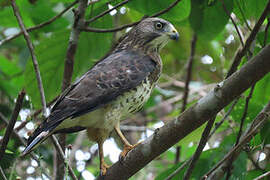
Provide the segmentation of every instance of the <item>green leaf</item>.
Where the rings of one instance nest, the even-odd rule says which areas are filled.
[[[176,0],[165,0],[167,1],[161,0],[146,0],[148,1],[142,0],[135,0],[137,1],[132,1],[126,5],[130,8],[136,10],[141,13],[147,15],[151,15],[160,11],[168,7],[170,7],[168,6]],[[188,17],[190,13],[190,6],[191,8],[190,0],[183,0],[179,3],[168,12],[161,16],[161,17],[166,19],[170,21],[181,21]]]
[[[14,162],[16,157],[16,153],[11,153],[11,151],[7,150],[6,151],[3,156],[3,157],[0,162],[0,165],[4,170],[10,168],[8,167],[12,166],[13,162]]]
[[[262,13],[268,1],[266,0],[255,1],[253,0],[234,0],[234,9],[233,11],[242,22],[244,22],[245,19],[250,19],[254,18],[258,19]]]
[[[1,22],[0,27],[17,27],[18,25],[17,21],[14,15],[13,16],[13,11],[11,6],[6,6],[8,7],[1,8],[0,12]]]
[[[260,132],[261,137],[261,141],[265,144],[270,144],[270,121],[267,121],[265,125],[264,123],[264,125]]]
[[[0,55],[0,74],[1,72],[4,73],[6,75],[7,75],[11,76],[20,72],[21,72],[21,70],[16,64],[9,60],[8,60],[4,57]]]
[[[46,98],[47,102],[48,102],[55,98],[61,91],[61,84],[63,75],[64,61],[68,42],[68,38],[70,33],[67,29],[66,31],[61,31],[54,33],[49,37],[44,37],[40,39],[40,44],[36,47],[35,51],[39,65],[41,75]],[[33,104],[35,108],[41,107],[41,104],[39,90],[37,84],[36,76],[34,71],[33,64],[31,59],[29,59],[27,64],[26,69],[24,74],[26,91],[30,96]]]
[[[165,179],[170,175],[184,163],[182,162],[180,163],[178,163],[178,164],[171,167],[159,174],[155,179],[156,180],[163,180]],[[172,179],[173,180],[178,180],[180,176],[184,176],[183,175],[184,170],[181,171],[175,175]]]
[[[224,28],[227,23],[229,19],[229,17],[224,10],[224,9],[221,2],[222,1],[216,0],[210,4],[209,5],[208,0],[192,0],[191,7],[191,11],[190,18],[189,18],[191,26],[197,35],[205,40],[209,41],[216,37]],[[230,0],[224,0],[224,3],[229,13],[232,11],[233,6],[233,2]]]
[[[259,176],[263,174],[262,173],[260,170],[250,170],[252,171],[248,171],[245,178],[249,180],[250,179],[254,179]]]

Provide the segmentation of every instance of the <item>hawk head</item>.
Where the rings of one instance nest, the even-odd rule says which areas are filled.
[[[143,20],[140,23],[134,27],[125,35],[121,41],[118,46],[118,48],[124,49],[129,48],[135,48],[142,49],[148,51],[155,51],[159,52],[161,48],[163,48],[171,38],[173,40],[178,40],[179,36],[178,32],[177,31],[171,23],[163,19],[159,18],[147,18]]]

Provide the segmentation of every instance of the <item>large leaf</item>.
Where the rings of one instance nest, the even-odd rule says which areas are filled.
[[[63,75],[64,60],[67,47],[68,38],[70,33],[67,29],[66,31],[62,31],[54,33],[49,37],[44,37],[40,40],[40,44],[36,48],[35,52],[37,57],[40,69],[42,79],[46,98],[47,101],[51,101],[55,96],[60,93],[61,87],[61,83]],[[35,107],[37,108],[41,106],[40,96],[37,84],[36,76],[34,70],[32,60],[28,60],[25,73],[25,85],[27,93],[29,94]]]
[[[270,121],[267,121],[266,123],[261,130],[260,134],[261,136],[261,141],[265,144],[270,144]]]
[[[2,56],[0,56],[0,91],[3,91],[7,96],[11,98],[15,98],[17,95],[17,94],[21,88],[23,83],[23,80],[21,74],[22,70],[13,62],[9,60]]]
[[[268,1],[269,0],[261,0],[257,1],[253,0],[234,0],[234,12],[241,21],[243,22],[248,19],[254,18],[258,19],[262,13]]]
[[[210,2],[207,0],[192,0],[191,6],[190,23],[193,29],[198,36],[203,38],[205,40],[211,40],[214,38],[223,30],[229,19],[229,17],[224,10],[224,9],[221,2],[222,1],[216,0]],[[229,13],[232,11],[233,6],[233,2],[230,0],[224,0],[224,3]]]

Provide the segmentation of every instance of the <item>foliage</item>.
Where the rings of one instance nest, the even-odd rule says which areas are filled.
[[[198,37],[188,100],[188,108],[210,90],[207,86],[222,81],[229,69],[234,56],[240,44],[239,37],[229,16],[233,16],[237,26],[246,38],[250,32],[248,25],[252,28],[258,20],[268,1],[264,0],[183,0],[169,11],[161,16],[173,23],[180,34],[180,40],[176,42],[171,42],[161,51],[164,67],[162,76],[159,83],[160,89],[155,90],[142,112],[123,122],[132,126],[147,126],[147,130],[143,132],[126,132],[131,141],[136,141],[152,133],[152,129],[178,116],[183,103],[181,99],[169,104],[164,104],[165,100],[170,100],[184,93],[183,86],[176,85],[170,82],[185,82],[186,74],[186,63],[190,55],[190,43],[194,34]],[[24,121],[32,121],[17,132],[23,138],[28,137],[27,132],[32,131],[34,126],[40,121],[39,117],[31,119],[29,115],[42,107],[35,74],[31,57],[23,36],[22,36],[0,45],[0,113],[10,119],[16,96],[23,87],[26,91],[28,99],[24,105],[17,123],[16,127]],[[45,92],[47,102],[51,101],[60,94],[64,70],[64,63],[74,17],[72,11],[69,11],[52,23],[29,33],[34,44]],[[249,90],[240,98],[229,117],[221,126],[207,144],[208,149],[203,152],[192,174],[192,179],[198,179],[219,161],[232,147],[235,143]],[[163,180],[192,156],[205,126],[202,126],[173,147],[135,175],[132,179],[149,179],[153,177],[159,180]],[[21,142],[17,138],[12,136],[5,154],[0,164],[7,176],[13,173],[12,177],[19,176],[24,179],[30,176],[36,178],[40,177],[44,178],[44,172],[53,172],[53,156],[51,143],[47,141],[35,152],[40,155],[40,161],[46,162],[46,166],[38,169],[32,158],[28,157],[23,161],[18,159],[22,146]],[[127,30],[112,33],[81,32],[75,58],[74,71],[72,75],[73,82],[86,72],[92,65],[106,54],[112,46]],[[252,140],[249,145],[250,151],[243,151],[234,163],[233,167],[239,167],[233,169],[231,179],[251,179],[260,175],[264,172],[252,165],[250,158],[259,159],[261,153],[265,154],[266,158],[256,163],[265,171],[270,171],[269,161],[270,125],[269,120],[261,131]],[[90,24],[90,27],[106,29],[139,20],[145,15],[151,15],[168,7],[174,0],[133,0],[117,10],[117,14],[108,14]],[[16,1],[26,27],[32,27],[48,20],[56,15],[70,4],[72,0],[31,0],[27,1]],[[270,99],[270,74],[257,83],[248,106],[247,116],[244,123],[244,131],[252,121]],[[91,157],[80,159],[76,158],[71,162],[78,176],[82,175],[86,179],[85,171],[98,175],[98,158],[94,145],[85,138],[79,145],[77,151],[84,152],[85,157],[90,153]],[[7,0],[0,0],[0,41],[20,31],[11,6]],[[108,9],[108,3],[114,7],[120,0],[107,0],[98,2],[88,7],[86,11],[86,19],[92,18]],[[266,19],[250,50],[255,55],[261,50],[265,42],[269,42],[269,32],[264,31],[270,20]],[[68,136],[68,143],[77,142],[78,133],[74,133]],[[230,105],[217,115],[216,123],[221,120],[230,107]],[[175,163],[176,146],[181,146],[180,161]],[[0,120],[0,138],[5,134],[5,125]],[[185,169],[176,175],[174,179],[178,179],[184,175]],[[34,167],[35,171],[29,174],[29,167]],[[107,156],[106,161],[113,162],[112,157]],[[129,121],[140,118],[141,122],[133,121]],[[16,170],[11,170],[13,166],[17,166]],[[84,167],[82,171],[79,167]],[[242,65],[247,61],[243,61]]]

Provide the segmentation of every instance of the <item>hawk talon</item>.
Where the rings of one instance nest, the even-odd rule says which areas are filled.
[[[142,143],[140,142],[137,143],[133,145],[127,144],[125,144],[123,150],[120,154],[119,157],[119,161],[122,162],[128,153],[133,149],[140,144]]]
[[[107,171],[107,169],[111,166],[108,165],[103,161],[100,166],[100,172],[101,176],[105,176]]]

